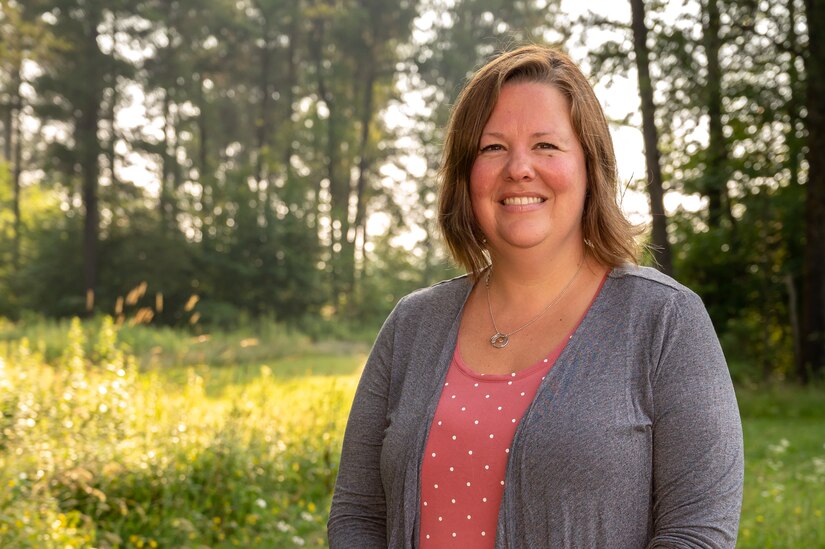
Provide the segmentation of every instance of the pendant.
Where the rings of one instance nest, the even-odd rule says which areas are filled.
[[[496,348],[501,349],[507,346],[509,342],[509,337],[506,335],[499,332],[493,335],[490,339],[490,344]]]

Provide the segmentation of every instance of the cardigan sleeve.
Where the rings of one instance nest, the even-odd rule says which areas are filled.
[[[327,527],[330,549],[349,549],[355,547],[367,549],[387,548],[387,519],[385,495],[380,470],[380,463],[384,434],[387,424],[388,399],[395,327],[398,306],[383,324],[366,364],[358,385],[346,427],[340,463]]]
[[[653,536],[647,548],[731,548],[735,546],[742,500],[744,469],[742,430],[736,399],[724,356],[709,317],[700,299],[692,291],[675,292],[663,309],[659,325],[662,354],[655,358],[652,379],[654,412],[653,437]]]

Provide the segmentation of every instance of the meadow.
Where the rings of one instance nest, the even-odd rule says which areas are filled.
[[[140,326],[119,328],[106,318],[84,323],[0,324],[0,547],[83,548],[325,547],[325,525],[346,416],[366,354],[363,345],[335,343],[318,344],[275,325],[263,325],[246,332],[192,336],[178,331]],[[746,484],[738,547],[825,547],[825,389],[775,386],[737,388],[746,441]]]

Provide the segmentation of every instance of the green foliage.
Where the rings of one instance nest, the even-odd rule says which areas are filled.
[[[740,199],[740,214],[735,226],[725,225],[715,228],[709,228],[698,222],[693,215],[682,213],[672,218],[677,252],[675,264],[680,280],[701,294],[720,336],[722,344],[731,363],[734,377],[739,382],[789,378],[794,360],[791,298],[801,294],[799,278],[802,243],[802,187],[784,186],[775,189],[757,187]],[[737,284],[732,287],[729,280],[736,280]]]
[[[805,36],[798,31],[804,24],[796,2],[758,3],[747,1],[710,0],[698,2],[647,4],[647,21],[651,31],[651,60],[665,189],[704,198],[706,206],[696,211],[677,210],[669,218],[669,235],[674,251],[674,273],[679,280],[698,292],[706,303],[738,381],[782,379],[794,374],[795,350],[804,335],[794,333],[805,298],[802,277],[803,238],[805,213],[802,116],[804,88],[803,56]],[[596,73],[607,79],[629,71],[630,34],[620,32],[616,39],[592,54]],[[592,17],[590,23],[617,30],[616,26]]]
[[[81,219],[73,215],[64,218],[54,217],[39,227],[29,232],[32,245],[30,260],[25,263],[20,271],[10,276],[8,291],[16,292],[19,306],[14,313],[20,314],[21,310],[34,310],[50,316],[67,316],[73,314],[80,314],[84,308],[84,300],[82,290],[82,256]]]
[[[160,373],[137,373],[137,359],[124,351],[112,319],[104,319],[93,333],[74,320],[68,329],[64,353],[50,366],[24,339],[0,344],[0,483],[0,545],[20,547],[184,547],[215,546],[278,547],[323,545],[325,516],[334,477],[345,415],[355,384],[354,373],[361,358],[336,359],[315,354],[296,362],[270,362],[239,370],[203,366],[189,369],[178,366]],[[307,370],[332,371],[336,376],[307,376]]]
[[[470,72],[497,50],[532,41],[564,42],[572,36],[558,0],[513,3],[499,0],[319,1],[143,0],[137,1],[11,0],[0,11],[0,101],[23,118],[20,265],[16,266],[11,212],[14,153],[6,146],[0,172],[0,315],[16,319],[35,313],[60,318],[86,314],[83,220],[87,206],[97,208],[101,221],[84,236],[98,241],[96,257],[85,265],[97,274],[93,313],[170,326],[189,326],[195,335],[259,323],[298,328],[314,339],[334,337],[367,341],[402,294],[457,274],[437,236],[435,206],[443,129],[453,100]],[[788,377],[794,361],[794,311],[806,302],[801,281],[805,164],[804,104],[806,27],[798,1],[760,5],[748,0],[692,1],[677,6],[663,2],[647,3],[652,69],[667,190],[706,196],[713,212],[678,212],[670,224],[678,279],[697,290],[706,302],[739,381]],[[614,79],[632,68],[631,43],[619,33],[591,56],[593,76]],[[595,14],[581,23],[589,29],[623,29]],[[715,40],[724,56],[719,79],[709,76]],[[387,234],[367,232],[368,221],[376,213],[385,214]],[[3,115],[0,142],[12,144],[12,123]],[[707,18],[713,3],[722,12],[718,29]],[[420,241],[400,247],[398,237],[412,235]],[[170,360],[194,361],[177,349]],[[719,130],[708,139],[711,114]],[[145,288],[135,301],[125,299],[137,288]],[[88,204],[93,187],[100,202]],[[398,113],[408,124],[392,123]]]
[[[738,547],[764,548],[821,547],[825,541],[825,493],[821,488],[825,483],[825,438],[822,433],[825,416],[822,405],[824,389],[820,386],[803,389],[785,386],[754,388],[737,392],[744,423],[746,480]]]

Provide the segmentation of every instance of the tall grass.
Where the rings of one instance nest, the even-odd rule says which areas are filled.
[[[343,344],[313,345],[296,334],[274,330],[269,334],[223,333],[200,342],[183,333],[143,326],[117,328],[109,318],[85,323],[0,326],[0,547],[29,548],[108,547],[300,547],[325,545],[325,526],[346,415],[364,358],[363,347]],[[821,388],[768,387],[738,390],[746,444],[746,486],[738,546],[746,548],[825,547],[825,391]]]
[[[119,346],[112,320],[103,320],[91,341],[76,320],[69,328],[64,352],[51,364],[25,340],[4,344],[0,350],[0,520],[0,547],[286,547],[324,545],[323,525],[336,469],[340,436],[354,386],[360,357],[348,357],[350,375],[289,377],[277,375],[278,363],[240,369],[195,367],[139,372],[136,359]],[[327,368],[325,357],[314,357],[300,365],[301,370]]]
[[[314,347],[308,337],[284,325],[268,320],[261,320],[256,322],[249,322],[241,328],[232,331],[217,329],[204,333],[187,332],[181,329],[128,322],[114,329],[116,346],[134,357],[142,368],[193,365],[208,363],[215,366],[264,361],[286,356],[305,353]],[[33,318],[26,322],[17,324],[0,319],[0,342],[18,341],[24,338],[31,342],[32,347],[46,362],[53,364],[70,344],[70,321]],[[84,322],[85,330],[92,334],[100,331],[105,323],[112,323],[111,318],[102,316]],[[83,343],[86,354],[92,351],[93,339],[88,339]]]

